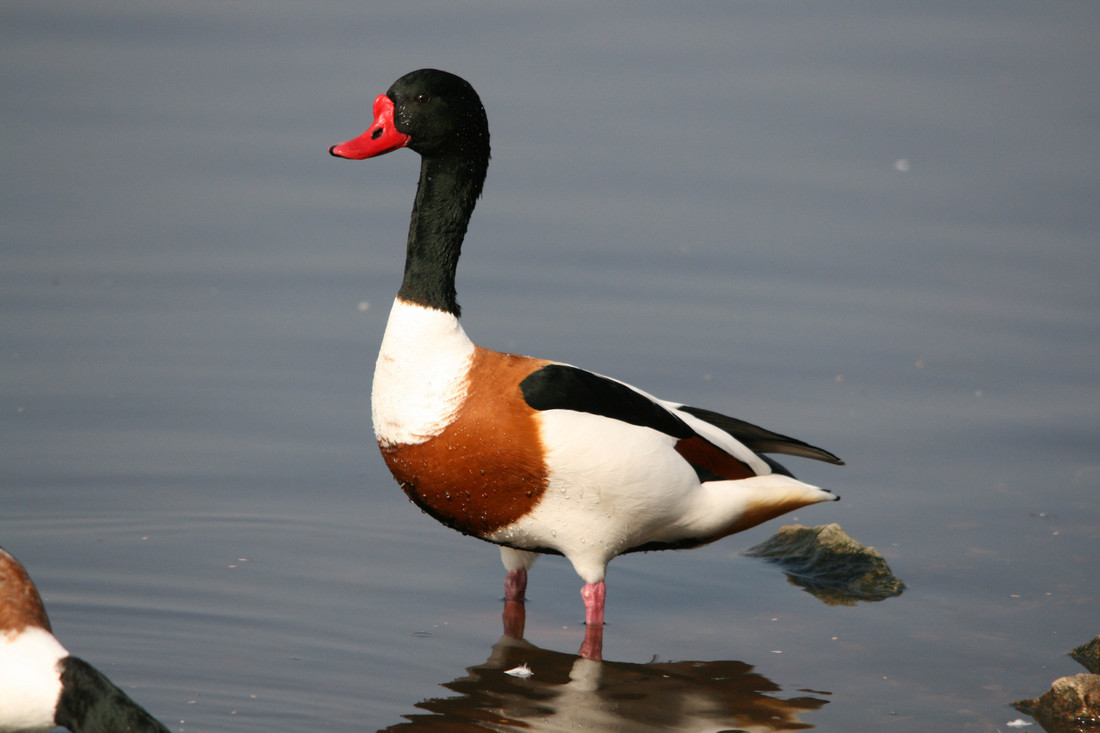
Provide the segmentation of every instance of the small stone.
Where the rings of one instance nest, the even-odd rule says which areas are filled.
[[[773,537],[747,550],[746,555],[764,558],[781,566],[791,583],[799,586],[828,605],[854,605],[859,601],[879,601],[900,595],[904,589],[904,583],[892,573],[887,563],[878,551],[855,540],[836,523],[809,528],[798,525],[782,527]]]
[[[1017,710],[1035,718],[1047,733],[1081,733],[1085,731],[1100,730],[1100,674],[1080,674],[1059,678],[1053,682],[1051,689],[1036,699],[1015,701],[1013,705]]]
[[[1077,647],[1070,652],[1070,656],[1090,672],[1096,674],[1100,674],[1100,634],[1097,637],[1088,642]]]

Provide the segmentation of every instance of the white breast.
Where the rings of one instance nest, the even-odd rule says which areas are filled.
[[[49,632],[37,627],[28,627],[19,633],[0,633],[0,731],[43,731],[55,729],[54,714],[61,691],[59,660],[68,656],[68,652]]]
[[[438,434],[452,421],[467,392],[467,377],[475,347],[453,314],[423,307],[397,299],[392,308],[376,365],[372,391],[372,416],[377,439],[384,445],[421,443]]]

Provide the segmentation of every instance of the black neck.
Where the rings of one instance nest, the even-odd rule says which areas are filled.
[[[488,154],[464,153],[441,156],[425,156],[422,160],[420,180],[411,218],[403,283],[397,295],[403,300],[459,315],[460,308],[456,300],[455,279],[457,264],[469,220],[482,189],[488,165]]]
[[[122,730],[134,733],[169,733],[168,729],[134,702],[99,671],[81,659],[69,656],[62,660],[61,680],[63,691],[58,701],[54,720],[58,725],[78,733],[117,733]]]

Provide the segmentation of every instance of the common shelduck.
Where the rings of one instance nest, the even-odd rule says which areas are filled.
[[[839,497],[798,480],[764,453],[782,453],[842,464],[828,451],[709,410],[661,400],[625,383],[563,363],[488,350],[473,343],[460,324],[454,277],[468,222],[483,187],[491,152],[487,116],[476,92],[467,81],[444,71],[424,69],[405,74],[373,102],[374,121],[364,134],[329,148],[334,157],[365,160],[406,146],[421,155],[421,170],[408,236],[404,278],[391,311],[378,356],[372,391],[372,416],[378,444],[390,471],[413,502],[446,526],[501,546],[507,599],[523,600],[528,569],[538,553],[564,554],[582,579],[587,628],[603,627],[606,565],[614,556],[633,551],[688,548],[708,543],[801,507]],[[581,654],[599,655],[586,640]]]
[[[168,733],[168,729],[135,703],[103,674],[86,662],[69,654],[53,635],[46,611],[37,589],[25,569],[11,554],[0,548],[0,733],[26,733],[64,727],[76,733]]]

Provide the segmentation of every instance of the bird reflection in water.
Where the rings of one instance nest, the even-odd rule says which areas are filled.
[[[527,731],[594,730],[614,732],[677,731],[797,731],[815,727],[799,718],[828,704],[821,691],[802,691],[808,694],[783,700],[774,696],[781,687],[755,671],[751,665],[738,661],[695,661],[636,664],[610,662],[538,648],[523,640],[525,613],[523,602],[507,601],[504,612],[504,633],[484,663],[467,668],[465,675],[441,685],[457,694],[449,697],[424,700],[415,705],[426,712],[407,715],[407,722],[392,725],[384,731],[413,731],[522,730]],[[595,633],[602,636],[603,626],[586,630],[585,646],[596,643]],[[515,676],[507,672],[525,664],[533,675]]]

